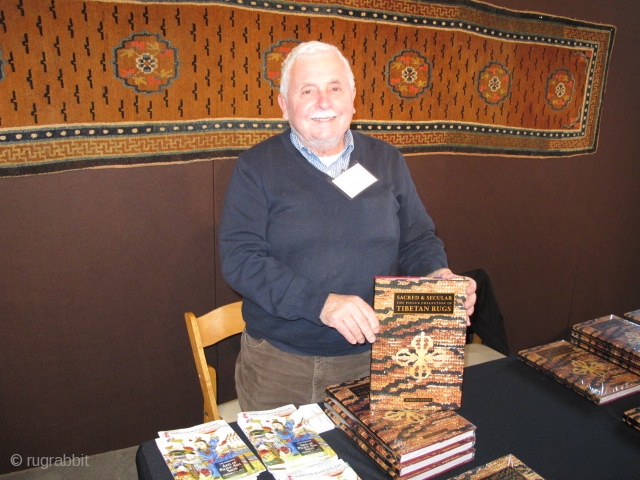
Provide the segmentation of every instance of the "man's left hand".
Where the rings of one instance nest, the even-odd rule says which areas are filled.
[[[469,277],[464,277],[454,274],[449,268],[442,268],[431,273],[427,277],[434,278],[441,278],[447,280],[455,278],[466,278],[469,282],[466,289],[466,300],[464,304],[467,314],[467,325],[470,325],[469,317],[473,314],[477,297],[476,292],[477,285],[474,279]]]

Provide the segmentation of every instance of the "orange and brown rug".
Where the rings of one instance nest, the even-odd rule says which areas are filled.
[[[280,63],[298,42],[318,39],[337,45],[353,65],[357,89],[353,128],[387,140],[406,153],[448,152],[530,156],[565,156],[595,152],[605,83],[615,27],[530,12],[518,12],[468,0],[449,2],[370,0],[323,1],[310,3],[236,0],[147,1],[57,0],[46,1],[0,0],[0,176],[24,175],[90,167],[183,161],[232,156],[286,127],[277,102]]]

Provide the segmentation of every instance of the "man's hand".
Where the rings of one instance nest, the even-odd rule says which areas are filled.
[[[372,307],[358,296],[348,295],[342,295],[331,293],[328,297],[322,310],[320,315],[320,319],[324,324],[337,330],[343,335],[348,342],[352,344],[368,342],[373,343],[379,330],[379,322],[376,314]]]
[[[470,325],[469,317],[473,314],[477,296],[476,291],[477,285],[474,279],[468,277],[464,277],[454,274],[449,268],[444,268],[435,271],[428,275],[428,277],[435,278],[449,279],[458,278],[467,278],[469,281],[466,291],[466,299],[464,306],[467,312],[467,325]]]

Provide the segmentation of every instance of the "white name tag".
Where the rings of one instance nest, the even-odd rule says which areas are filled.
[[[367,188],[377,181],[377,178],[374,176],[359,163],[353,166],[331,181],[342,191],[350,198],[352,199]]]

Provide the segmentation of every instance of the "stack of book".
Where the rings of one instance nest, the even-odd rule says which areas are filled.
[[[640,323],[640,309],[632,311],[631,311],[624,314],[624,317],[628,319],[637,323]]]
[[[623,421],[638,430],[640,430],[640,405],[639,407],[633,408],[628,410],[623,413]]]
[[[544,479],[516,457],[510,454],[495,460],[457,476],[449,478],[448,480],[485,480],[492,479],[496,480],[500,479],[509,480],[507,479],[530,480],[544,480]]]
[[[184,429],[158,432],[159,436],[155,441],[171,473],[174,478],[221,478],[256,479],[260,473],[266,470],[262,463],[234,430],[223,420],[219,420]]]
[[[291,404],[276,409],[259,411],[240,412],[237,417],[237,423],[255,449],[263,463],[276,480],[310,480],[330,475],[337,476],[346,480],[355,480],[359,478],[347,463],[339,459],[334,451],[313,427],[302,409],[297,408]]]
[[[327,414],[339,428],[343,431],[373,460],[394,479],[411,480],[429,479],[474,459],[475,426],[453,410],[436,411],[428,410],[375,410],[370,408],[370,379],[367,377],[328,387],[324,408]]]
[[[580,323],[573,326],[571,332],[571,342],[605,359],[637,374],[640,375],[640,324],[615,315],[608,315]]]
[[[597,404],[604,404],[636,392],[640,391],[640,376],[589,351],[566,340],[558,341],[518,351],[518,359],[546,374]]]

